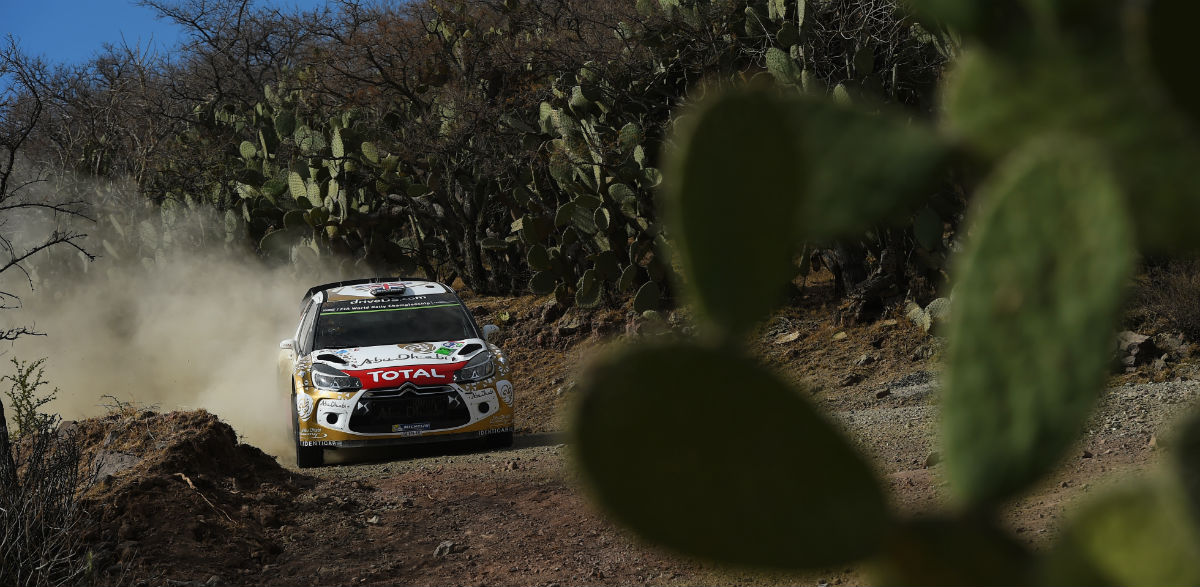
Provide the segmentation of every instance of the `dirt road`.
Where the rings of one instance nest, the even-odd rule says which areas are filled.
[[[487,452],[477,445],[435,446],[330,453],[324,469],[287,470],[253,447],[238,444],[233,430],[204,412],[158,414],[129,412],[83,423],[94,457],[117,464],[93,494],[92,507],[101,520],[94,540],[106,578],[133,578],[132,583],[209,585],[428,584],[550,585],[555,584],[860,584],[870,580],[864,568],[838,568],[794,575],[720,569],[648,546],[610,523],[591,504],[571,465],[570,450],[560,433],[578,364],[619,327],[621,318],[612,312],[587,319],[566,315],[549,324],[545,308],[534,301],[473,299],[470,303],[481,313],[510,312],[512,319],[504,345],[515,366],[522,409],[514,448]],[[898,510],[909,514],[949,507],[937,449],[937,382],[929,356],[937,354],[935,342],[903,321],[887,320],[852,329],[832,325],[825,308],[815,303],[771,321],[751,351],[801,386],[803,392],[848,434],[873,464]],[[1194,363],[1173,364],[1169,382],[1131,383],[1139,374],[1116,378],[1078,444],[1049,479],[1009,507],[1004,520],[1018,537],[1035,546],[1044,545],[1057,533],[1070,506],[1113,480],[1140,474],[1159,460],[1169,424],[1200,397],[1200,369]]]
[[[298,498],[297,507],[308,512],[278,530],[284,547],[274,563],[242,577],[253,583],[441,584],[658,584],[859,583],[867,579],[860,569],[829,569],[816,573],[781,575],[720,570],[648,547],[612,525],[589,504],[569,465],[569,449],[556,434],[521,435],[514,449],[479,453],[473,446],[368,451],[346,456],[340,464],[308,473],[316,484]],[[1010,528],[1031,545],[1043,545],[1053,536],[1070,504],[1121,473],[1121,478],[1145,470],[1155,460],[1157,439],[1171,418],[1200,394],[1200,383],[1184,382],[1119,386],[1110,390],[1080,446],[1041,487],[1012,506],[1006,518]],[[926,512],[943,505],[946,496],[935,459],[936,383],[925,373],[899,379],[881,399],[869,390],[853,390],[870,399],[855,407],[847,406],[843,393],[833,403],[842,404],[834,416],[870,457],[891,489],[896,507],[909,513]]]

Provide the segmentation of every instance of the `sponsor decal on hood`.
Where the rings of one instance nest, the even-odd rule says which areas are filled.
[[[358,378],[362,383],[364,389],[372,389],[396,387],[408,382],[418,385],[425,385],[448,384],[453,382],[455,373],[467,362],[462,362],[427,365],[405,365],[407,366],[356,370],[343,370],[348,374]]]
[[[365,389],[395,387],[407,382],[422,385],[451,383],[455,373],[484,348],[481,339],[469,339],[460,341],[425,342],[330,350],[319,349],[312,352],[313,361],[325,363],[359,379]],[[464,349],[469,350],[464,354],[457,353]]]

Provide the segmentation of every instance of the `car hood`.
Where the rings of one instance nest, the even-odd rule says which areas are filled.
[[[464,339],[466,340],[412,343],[340,349],[319,349],[309,355],[313,363],[324,363],[360,379],[365,389],[395,387],[407,382],[422,385],[452,383],[455,373],[473,357],[488,347],[482,339]]]

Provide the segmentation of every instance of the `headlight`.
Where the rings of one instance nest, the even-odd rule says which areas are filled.
[[[322,363],[314,363],[312,369],[311,377],[313,385],[319,389],[326,390],[360,389],[362,385],[359,379]]]
[[[472,359],[462,368],[455,373],[455,381],[461,383],[467,383],[482,380],[492,376],[495,370],[492,360],[492,354],[486,350],[478,354]]]

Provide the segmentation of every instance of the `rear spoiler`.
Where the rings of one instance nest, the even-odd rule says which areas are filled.
[[[323,284],[310,288],[302,298],[300,302],[300,311],[303,312],[305,306],[309,299],[317,293],[328,289],[347,286],[375,283],[382,283],[400,281],[431,281],[425,278],[407,277],[373,277],[342,281]]]

